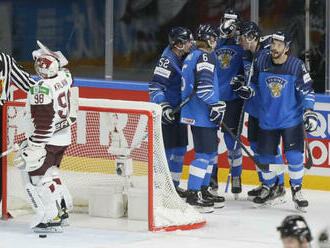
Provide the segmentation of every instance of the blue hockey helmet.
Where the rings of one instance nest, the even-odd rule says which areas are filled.
[[[183,27],[172,27],[168,34],[169,42],[169,44],[172,46],[180,42],[183,44],[190,40],[193,40],[193,36],[191,31],[187,28]]]
[[[258,39],[261,35],[261,32],[258,26],[255,22],[249,21],[244,21],[246,22],[242,22],[239,27],[240,35],[243,35],[247,37],[247,36],[252,35],[254,37]]]
[[[277,229],[280,233],[281,234],[281,238],[290,237],[296,237],[301,243],[305,237],[308,242],[312,241],[312,237],[311,232],[307,224],[307,223],[303,217],[299,215],[289,215],[283,220],[281,224]]]
[[[200,24],[196,32],[196,40],[206,41],[210,40],[211,37],[213,37],[216,39],[218,38],[219,34],[218,30],[216,26],[217,25],[209,24]]]
[[[289,33],[285,31],[278,31],[274,33],[273,32],[271,39],[271,41],[276,40],[278,40],[283,42],[287,45],[285,46],[289,46],[291,42],[291,38]]]
[[[236,22],[240,22],[240,14],[237,10],[230,8],[226,9],[224,12],[223,19],[226,20],[232,19],[236,21]]]

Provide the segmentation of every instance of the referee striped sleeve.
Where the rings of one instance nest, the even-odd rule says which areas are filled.
[[[12,63],[12,68],[11,73],[12,81],[13,81],[15,85],[24,91],[29,91],[30,87],[34,85],[36,82],[31,78],[30,78],[28,73],[23,70],[17,65],[16,61],[8,56]]]

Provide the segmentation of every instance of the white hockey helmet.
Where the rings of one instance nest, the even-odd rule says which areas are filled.
[[[51,78],[57,76],[59,69],[59,63],[57,59],[53,55],[47,54],[42,54],[36,58],[34,66],[35,68],[35,70],[38,75],[39,76],[44,79]]]

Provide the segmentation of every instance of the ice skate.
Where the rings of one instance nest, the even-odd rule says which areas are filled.
[[[69,222],[69,214],[67,213],[65,208],[63,208],[60,213],[58,217],[61,219],[61,225],[62,227],[66,226],[69,226],[70,225]]]
[[[241,177],[240,176],[236,177],[232,176],[231,181],[231,191],[234,195],[235,200],[237,200],[239,196],[239,193],[243,192],[242,191],[241,181]]]
[[[295,186],[291,186],[292,198],[293,201],[296,209],[300,211],[301,211],[305,212],[307,207],[308,207],[308,202],[303,196],[301,190],[302,185],[293,185]]]
[[[218,190],[218,179],[217,174],[215,174],[211,176],[210,182],[210,186],[213,192],[217,192]]]
[[[266,185],[262,185],[262,188],[260,194],[253,199],[253,203],[254,202],[256,207],[262,206],[269,205],[274,195],[274,189]]]
[[[189,190],[188,189],[186,202],[194,207],[201,213],[210,213],[214,212],[214,202],[207,199],[203,199],[203,197],[201,191],[197,191]]]
[[[212,188],[211,187],[203,186],[201,188],[202,195],[204,199],[210,200],[214,202],[214,208],[223,208],[224,206],[225,198],[216,194],[212,192]]]
[[[282,204],[286,202],[286,201],[285,197],[286,193],[283,183],[282,185],[278,185],[273,187],[274,194],[271,200],[272,201],[271,204],[274,205]]]
[[[261,192],[263,184],[259,185],[258,187],[254,188],[251,190],[247,192],[248,196],[248,200],[253,201],[254,198],[258,196]]]
[[[175,186],[175,189],[178,194],[181,198],[186,198],[187,196],[187,190],[184,189],[178,186]]]

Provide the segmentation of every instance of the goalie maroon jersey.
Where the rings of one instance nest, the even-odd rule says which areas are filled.
[[[49,145],[65,146],[71,144],[71,130],[69,126],[65,128],[61,129],[58,128],[60,124],[64,122],[69,118],[70,110],[70,89],[73,81],[70,72],[67,70],[60,70],[57,76],[53,78],[40,80],[37,84],[30,89],[27,100],[27,116],[32,121],[30,138],[31,138],[33,142],[51,144]]]

